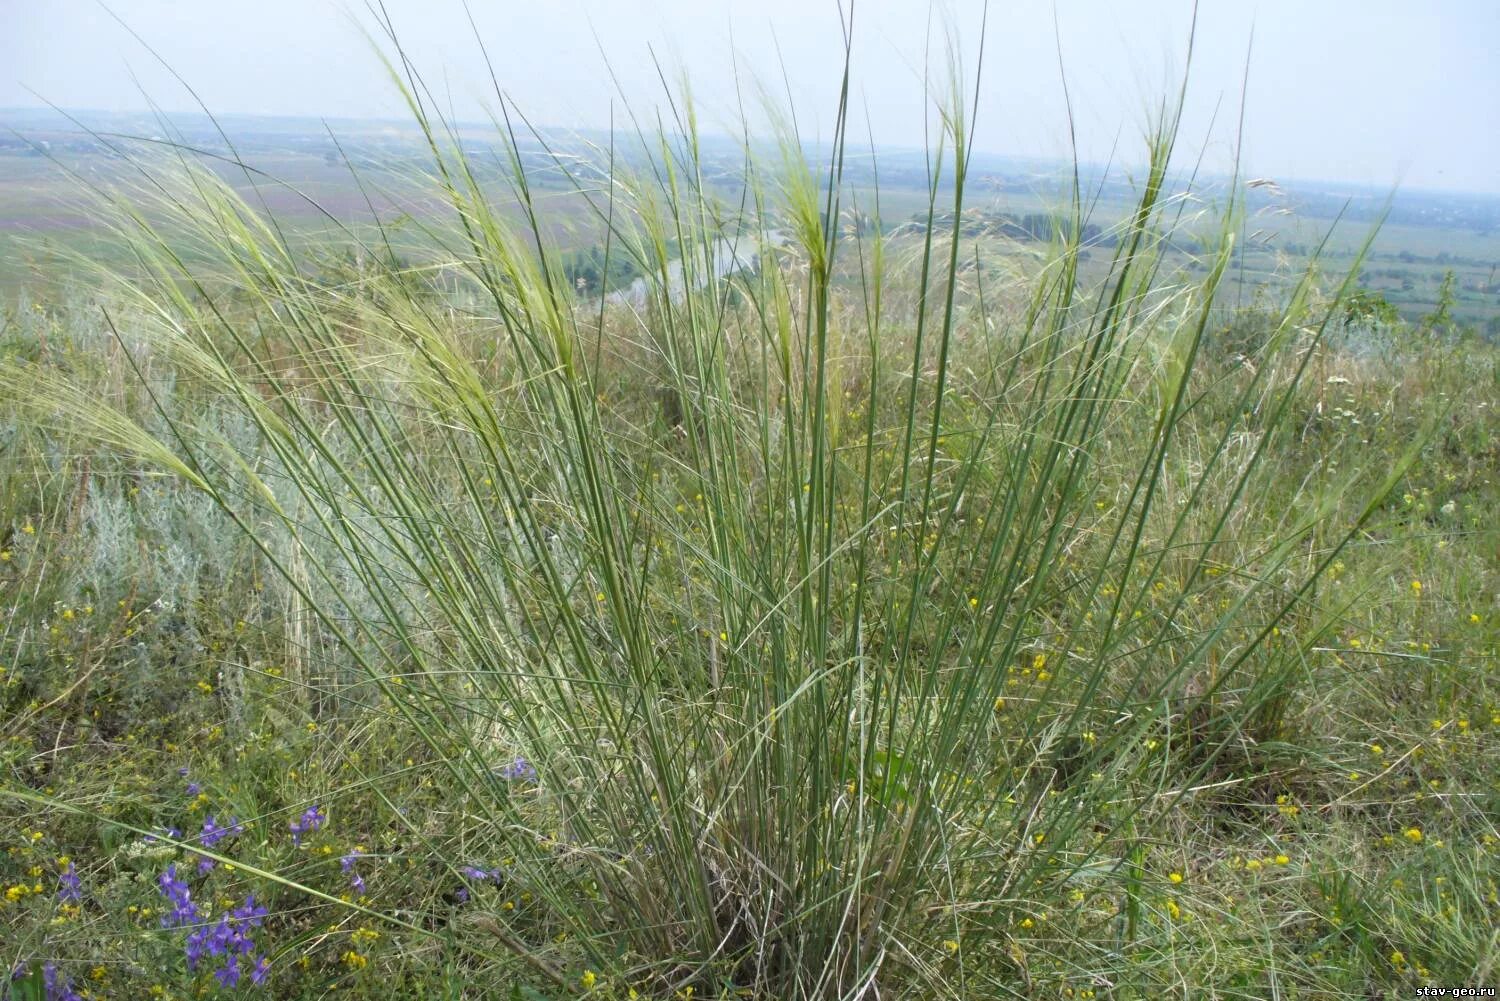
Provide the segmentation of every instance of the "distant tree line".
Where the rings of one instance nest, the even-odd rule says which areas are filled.
[[[612,249],[607,258],[603,247],[597,245],[586,250],[568,251],[562,255],[562,266],[564,274],[571,285],[581,294],[594,295],[617,290],[628,286],[642,274],[635,262],[625,250],[617,246]]]

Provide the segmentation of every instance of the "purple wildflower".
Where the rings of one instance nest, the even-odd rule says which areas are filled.
[[[249,921],[258,928],[269,911],[263,906],[255,903],[253,894],[249,894],[241,907],[232,912],[233,916],[241,920]]]
[[[44,965],[43,975],[46,1001],[82,1001],[81,997],[72,987],[71,978],[63,976],[59,984],[59,974],[55,963],[49,961]]]
[[[268,910],[256,904],[252,894],[246,898],[245,903],[223,915],[215,923],[201,925],[190,934],[186,943],[186,956],[189,969],[195,971],[204,959],[219,959],[219,966],[214,975],[221,985],[227,987],[237,986],[244,972],[240,965],[241,959],[253,955],[256,948],[253,938],[253,929],[261,926]],[[264,982],[268,967],[265,956],[256,956],[250,972],[252,983]]]
[[[82,898],[81,880],[76,871],[75,865],[70,861],[58,878],[59,882],[58,899],[63,902],[80,902]]]
[[[355,861],[364,854],[359,848],[354,848],[347,854],[341,857],[340,862],[342,872],[349,876],[351,888],[358,894],[364,895],[366,891],[366,886],[362,877],[355,869]]]
[[[538,777],[537,769],[523,757],[518,757],[512,762],[503,766],[498,770],[501,777],[509,781],[536,782]]]
[[[204,822],[202,831],[199,836],[200,843],[206,848],[211,848],[227,837],[243,833],[245,827],[235,818],[231,818],[228,825],[217,825],[214,815],[209,815]]]
[[[225,958],[224,963],[214,974],[222,987],[234,987],[238,985],[240,978],[237,956],[231,955]]]
[[[158,878],[161,895],[167,898],[172,906],[172,911],[161,918],[162,927],[171,928],[196,923],[200,917],[197,907],[192,903],[190,887],[177,876],[176,865],[174,862]]]
[[[478,883],[492,882],[498,885],[503,880],[504,875],[500,868],[492,868],[488,869],[470,865],[466,865],[459,868],[460,875],[471,882]],[[471,895],[467,886],[460,886],[454,892],[454,896],[459,903],[465,903],[470,899]]]
[[[235,818],[231,818],[228,825],[219,825],[213,815],[209,815],[204,822],[202,830],[198,837],[201,844],[206,848],[212,848],[228,837],[243,833],[245,827]],[[212,859],[205,857],[199,860],[197,867],[200,874],[208,874],[216,865]]]
[[[201,785],[194,781],[188,783],[186,790],[187,796],[196,797],[201,793]]]
[[[326,816],[317,805],[306,810],[300,819],[289,823],[293,844],[300,846],[303,835],[319,829],[326,820]]]

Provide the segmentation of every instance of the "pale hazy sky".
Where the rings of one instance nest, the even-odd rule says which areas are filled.
[[[1184,138],[1186,149],[1207,148],[1210,168],[1229,165],[1247,50],[1250,61],[1244,164],[1257,175],[1498,193],[1500,183],[1500,0],[1202,0]],[[662,92],[647,46],[691,79],[705,129],[728,132],[736,121],[736,69],[747,92],[757,79],[784,96],[783,64],[805,139],[825,138],[837,106],[840,36],[837,0],[469,0],[503,88],[538,125],[602,127],[622,91],[638,111],[649,111]],[[1057,55],[1060,40],[1084,159],[1104,159],[1118,138],[1124,161],[1136,162],[1149,107],[1174,85],[1184,64],[1191,0],[996,0],[991,4],[976,131],[976,148],[999,154],[1051,156],[1067,152],[1067,127]],[[328,0],[111,0],[110,7],[158,50],[215,111],[343,117],[403,117],[405,113],[355,22],[372,23],[362,4]],[[95,0],[0,0],[0,108],[38,106],[40,97],[68,108],[132,110],[145,107],[138,85],[166,109],[190,109],[193,102]],[[922,76],[943,77],[945,24],[956,32],[970,77],[976,67],[981,1],[858,0],[854,6],[854,113],[882,145],[917,146],[933,112],[922,100]],[[416,65],[462,118],[477,117],[492,93],[460,0],[387,0],[387,6]],[[1209,118],[1221,101],[1220,122],[1210,133]]]

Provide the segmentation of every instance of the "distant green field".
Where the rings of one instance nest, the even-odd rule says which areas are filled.
[[[375,241],[374,219],[393,229],[399,246],[414,253],[431,242],[422,229],[438,221],[449,222],[447,207],[433,197],[426,179],[396,163],[359,166],[357,179],[348,166],[308,153],[284,152],[254,157],[253,174],[222,163],[215,170],[231,184],[248,205],[276,219],[294,247],[326,248]],[[131,198],[151,190],[122,160],[99,154],[62,154],[55,160],[37,155],[0,150],[0,296],[9,300],[24,289],[34,294],[66,284],[75,274],[68,261],[79,256],[127,268],[130,263],[118,241],[94,220],[90,191],[109,190]],[[545,232],[564,249],[587,241],[575,233],[588,216],[587,205],[573,190],[543,183],[536,193],[538,203],[547,205]],[[498,174],[488,180],[487,193],[501,209],[515,204],[514,195],[500,182]]]
[[[267,208],[291,232],[293,245],[353,244],[352,234],[372,235],[371,220],[402,221],[400,240],[416,256],[431,242],[423,226],[452,223],[450,208],[434,198],[413,144],[354,154],[358,178],[318,135],[277,141],[302,145],[256,148],[253,175],[225,163],[217,169],[251,205]],[[63,151],[54,159],[12,148],[0,150],[0,297],[54,287],[72,273],[58,258],[75,252],[127,266],[86,208],[89,184],[126,190],[141,182],[117,159],[98,153]],[[1410,321],[1436,311],[1446,274],[1453,273],[1451,313],[1458,323],[1500,337],[1500,230],[1446,222],[1425,225],[1391,221],[1383,226],[1362,271],[1360,285],[1386,297]],[[1370,223],[1299,215],[1296,198],[1289,196],[1248,213],[1242,222],[1239,254],[1231,268],[1227,293],[1239,304],[1297,272],[1312,250],[1327,240],[1323,253],[1330,274],[1348,265],[1368,234]],[[572,184],[540,173],[533,195],[546,208],[547,236],[564,250],[593,246],[602,228]],[[999,175],[979,177],[967,194],[969,209],[1014,215],[1067,213],[1067,200],[1045,183]],[[927,190],[882,179],[878,199],[873,188],[853,188],[851,204],[891,229],[927,213]],[[1132,201],[1117,185],[1086,201],[1088,219],[1106,231],[1119,226]],[[1198,233],[1210,243],[1218,221],[1214,204],[1196,199],[1177,206],[1184,233]],[[484,181],[487,195],[503,210],[516,204],[501,161],[477,156],[474,163],[492,172]],[[982,253],[1020,267],[1040,249],[992,240]],[[1165,265],[1189,274],[1204,267],[1187,254],[1169,253]],[[1084,267],[1084,277],[1106,265]],[[1325,212],[1326,198],[1313,203]],[[1107,247],[1093,254],[1107,258]]]

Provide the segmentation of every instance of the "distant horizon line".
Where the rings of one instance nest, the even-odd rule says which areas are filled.
[[[419,129],[413,118],[239,111],[170,110],[156,109],[114,110],[43,105],[27,106],[0,106],[0,128],[21,134],[7,120],[8,115],[47,116],[76,129],[69,117],[99,116],[165,118],[172,123],[183,118],[197,118],[206,123],[230,119],[395,127]],[[1336,178],[1265,174],[1254,174],[1243,172],[1245,179],[1267,178],[1283,189],[1303,188],[1329,194],[1329,188],[1345,187],[1376,196],[1414,194],[1500,200],[1500,189],[1486,191],[1455,187],[1408,186],[1397,183],[1386,185]],[[1076,162],[1059,155],[1021,153],[976,149],[975,156],[1068,169]],[[527,126],[528,134],[610,135],[612,130],[603,126]],[[1144,164],[1104,163],[1085,159],[1075,164],[1099,173],[1141,168]],[[874,151],[902,155],[926,154],[926,147],[888,144],[875,144]],[[444,119],[445,123],[459,129],[495,129],[495,121],[477,119]],[[743,139],[723,132],[700,132],[702,138],[739,144]],[[804,148],[826,148],[825,142],[803,142]],[[1204,176],[1228,181],[1229,173],[1212,173]],[[635,135],[633,130],[614,129],[613,135]]]

